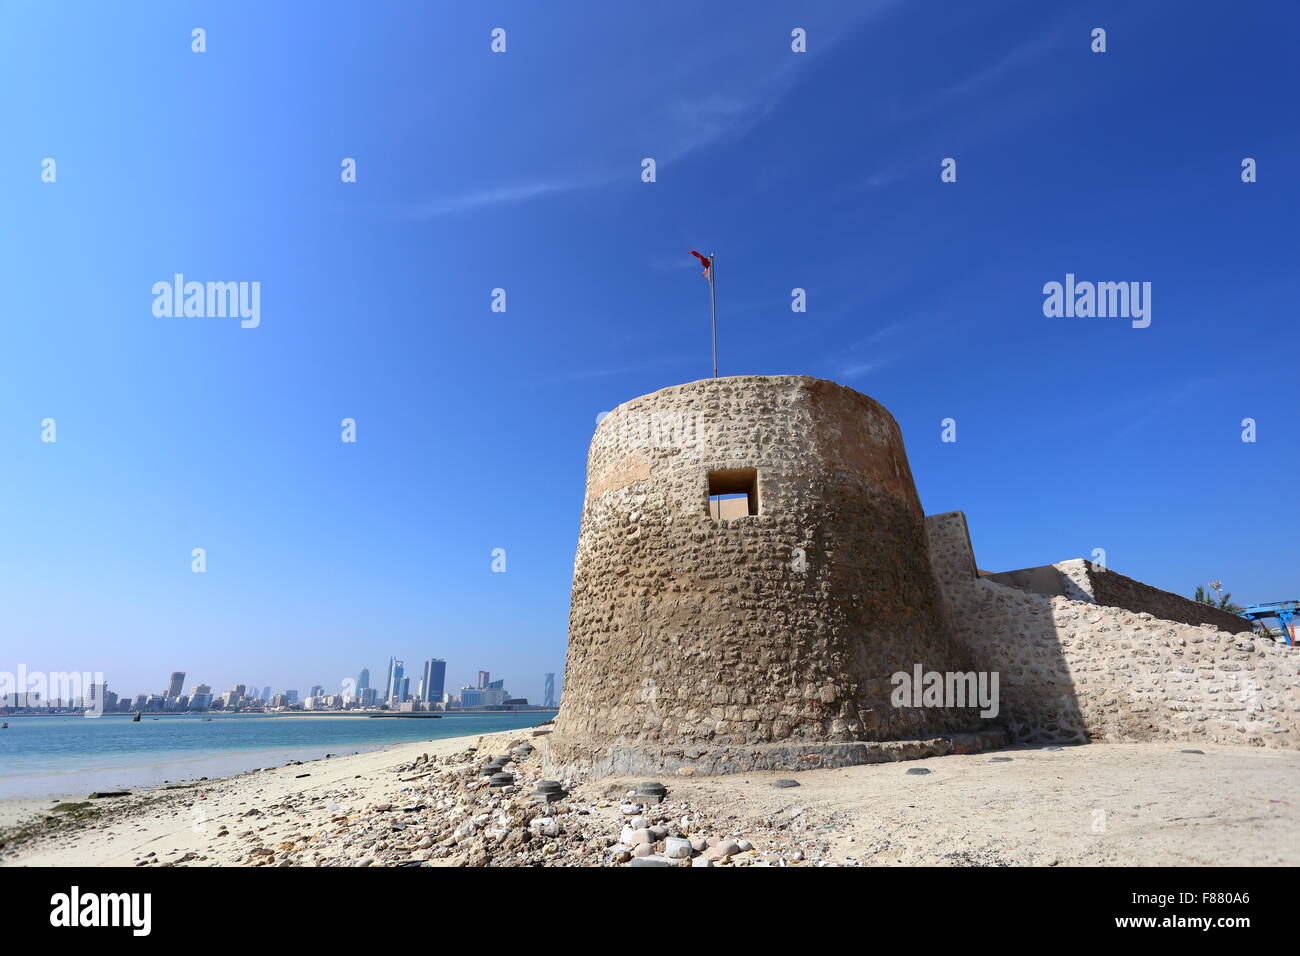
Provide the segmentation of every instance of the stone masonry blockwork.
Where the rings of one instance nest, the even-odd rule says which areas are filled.
[[[1025,743],[1137,742],[1163,740],[1294,748],[1300,745],[1300,654],[1248,634],[1160,619],[1150,613],[1035,593],[977,577],[965,516],[954,511],[926,519],[935,573],[950,611],[956,637],[973,651],[981,668],[1000,672],[1002,717],[1013,740]]]
[[[960,749],[981,741],[959,735],[990,730],[972,708],[898,708],[890,704],[891,674],[921,665],[928,670],[966,670],[967,655],[949,636],[929,559],[924,519],[897,424],[879,403],[844,386],[803,376],[748,376],[704,380],[655,392],[616,407],[597,427],[589,452],[585,501],[574,569],[566,689],[546,758],[551,767],[630,772],[697,768],[702,772],[844,764]],[[717,519],[708,507],[709,472],[756,468],[759,514]]]
[[[924,517],[896,422],[879,403],[844,386],[803,376],[744,376],[700,381],[664,389],[620,405],[598,425],[589,450],[586,491],[574,570],[565,693],[543,756],[549,773],[715,773],[836,766],[978,750],[1003,744],[1162,740],[1300,747],[1300,653],[1236,631],[1240,623],[1230,616],[1080,561],[980,576],[962,512]],[[978,707],[894,707],[892,674],[925,671],[997,673],[1000,699],[996,720],[979,718]],[[725,509],[710,508],[710,474],[715,489],[750,493]]]

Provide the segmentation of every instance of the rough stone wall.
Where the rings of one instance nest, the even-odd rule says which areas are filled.
[[[1090,563],[1082,559],[1077,559],[1059,563],[1056,567],[1060,574],[1062,589],[1062,595],[1072,600],[1083,601],[1089,603],[1097,603],[1092,592],[1092,585],[1087,566]]]
[[[1148,741],[1167,740],[1300,748],[1300,653],[1245,635],[1160,619],[1151,614],[1033,593],[977,576],[964,514],[953,512],[926,519],[932,559],[957,637],[971,648],[982,668],[1000,672],[1001,713],[1009,733],[1020,742]]]
[[[990,581],[1047,596],[1063,596],[1075,600],[1093,602],[1087,571],[1082,565],[1086,563],[1070,561],[1058,564],[1026,568],[1003,572],[979,572],[979,576]]]
[[[1108,569],[1104,569],[1088,561],[1082,561],[1090,581],[1093,598],[1097,604],[1151,614],[1158,618],[1200,626],[1213,626],[1231,633],[1252,632],[1252,622],[1231,613],[1148,585]]]
[[[1061,595],[1076,600],[1151,614],[1161,619],[1201,626],[1214,626],[1232,633],[1252,632],[1251,622],[1234,614],[1148,585],[1083,559],[1075,559],[1051,565],[994,573],[982,573],[984,579],[1049,596]]]
[[[548,767],[630,772],[697,768],[705,772],[854,763],[967,744],[934,741],[950,734],[987,729],[971,709],[896,708],[890,704],[891,675],[920,663],[928,670],[965,670],[966,654],[950,640],[928,557],[925,526],[897,423],[879,403],[841,385],[801,376],[747,377],[701,380],[646,395],[617,407],[598,426],[589,451],[586,495],[574,572],[565,694],[547,755]],[[711,470],[757,468],[760,514],[719,520],[708,514],[708,475]]]

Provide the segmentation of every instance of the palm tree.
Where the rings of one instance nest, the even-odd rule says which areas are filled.
[[[1244,608],[1232,602],[1230,592],[1224,592],[1222,582],[1214,581],[1205,586],[1198,585],[1192,600],[1236,614],[1240,614]],[[1209,593],[1212,589],[1214,594]]]

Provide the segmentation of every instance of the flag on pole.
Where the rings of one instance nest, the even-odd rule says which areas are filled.
[[[712,280],[712,262],[711,257],[707,257],[692,249],[689,253],[694,256],[699,260],[703,267],[703,276]]]
[[[717,254],[706,256],[694,250],[690,250],[690,254],[696,257],[704,268],[703,275],[710,283],[711,323],[713,362],[713,376],[717,378],[717,346],[716,297],[714,267],[714,260]]]

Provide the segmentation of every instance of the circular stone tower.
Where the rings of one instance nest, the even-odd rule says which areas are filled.
[[[896,672],[969,670],[964,654],[952,643],[930,563],[924,519],[896,421],[879,403],[849,388],[804,376],[745,376],[704,380],[661,390],[616,407],[597,427],[589,452],[586,493],[574,572],[565,687],[545,763],[556,772],[586,769],[597,773],[718,772],[842,765],[936,752],[932,738],[979,728],[975,710],[893,705]]]

